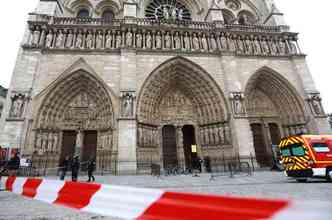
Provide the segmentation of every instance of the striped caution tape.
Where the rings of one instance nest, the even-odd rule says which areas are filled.
[[[66,182],[54,180],[8,177],[10,178],[5,177],[0,180],[6,190],[26,197],[53,204],[56,204],[97,214],[124,219],[151,220],[215,220],[219,219],[232,220],[248,220],[263,219],[284,220],[288,219],[315,220],[332,220],[332,205],[329,203],[299,203],[290,201],[227,197],[173,192],[169,192],[153,189],[143,189],[128,187],[72,182]]]

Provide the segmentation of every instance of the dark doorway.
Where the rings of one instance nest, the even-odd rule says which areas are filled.
[[[76,136],[76,131],[63,131],[62,136],[62,143],[61,152],[60,161],[61,161],[67,157],[67,156],[72,157],[73,157],[75,152]]]
[[[280,135],[280,131],[278,125],[275,123],[269,123],[269,128],[271,137],[271,141],[273,145],[278,145],[280,142],[281,137]]]
[[[81,162],[86,162],[92,158],[96,158],[97,140],[97,131],[84,131],[84,137]]]
[[[264,137],[263,128],[262,124],[251,124],[251,128],[253,135],[254,146],[255,150],[256,158],[257,161],[261,167],[267,167],[271,165],[271,156],[267,153],[267,149],[265,143]]]
[[[165,125],[167,126],[164,126],[162,131],[163,139],[163,162],[164,168],[169,168],[176,167],[178,164],[177,156],[176,137],[176,130],[174,126],[170,125]]]
[[[186,125],[182,128],[183,136],[183,143],[185,159],[185,167],[190,169],[194,168],[192,166],[193,159],[197,157],[197,152],[192,153],[192,145],[196,145],[195,134],[195,130],[193,126],[191,125]]]

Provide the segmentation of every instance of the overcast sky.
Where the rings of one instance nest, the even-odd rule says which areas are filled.
[[[299,37],[303,53],[308,54],[307,60],[317,88],[322,93],[323,102],[326,112],[332,112],[332,74],[330,68],[332,47],[331,39],[332,35],[331,27],[332,15],[331,11],[332,5],[332,0],[326,0],[312,1],[306,0],[275,0],[278,7],[285,15],[286,22],[291,26],[291,30],[300,33]],[[8,88],[16,59],[18,48],[21,41],[26,23],[28,13],[33,11],[37,4],[38,0],[9,0],[2,3],[2,11],[0,14],[0,25],[1,29],[0,40],[1,51],[0,52],[1,64],[0,85]]]

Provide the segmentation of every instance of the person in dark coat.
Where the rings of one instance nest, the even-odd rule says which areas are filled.
[[[69,167],[69,158],[68,156],[62,160],[59,166],[60,166],[60,180],[64,180]]]
[[[93,183],[95,181],[95,177],[93,176],[93,172],[94,172],[96,165],[94,157],[93,159],[92,157],[88,163],[87,167],[88,171],[88,176],[89,178],[87,182],[90,182],[92,178]]]
[[[71,166],[72,176],[72,180],[73,182],[77,182],[79,169],[80,167],[79,156],[75,156],[72,162]]]
[[[7,165],[7,167],[9,171],[9,175],[12,176],[16,176],[17,174],[18,169],[19,171],[20,165],[20,158],[18,153],[15,153],[14,155],[9,161]]]
[[[200,158],[196,156],[192,158],[194,159],[193,160],[192,164],[193,168],[193,176],[197,177],[198,175],[197,173],[200,171],[201,167]]]

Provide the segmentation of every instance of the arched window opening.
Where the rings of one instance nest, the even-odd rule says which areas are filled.
[[[89,10],[84,8],[85,9],[80,9],[77,14],[77,18],[88,18],[89,16]]]
[[[256,23],[256,21],[255,17],[251,12],[247,11],[241,11],[238,16],[238,23],[241,25],[251,25],[255,23]]]
[[[234,21],[235,19],[236,21],[235,17],[231,11],[224,9],[223,8],[222,12],[225,24],[232,24]]]
[[[105,10],[102,14],[102,19],[107,21],[111,21],[114,17],[114,14],[112,10],[106,9],[108,10]]]

